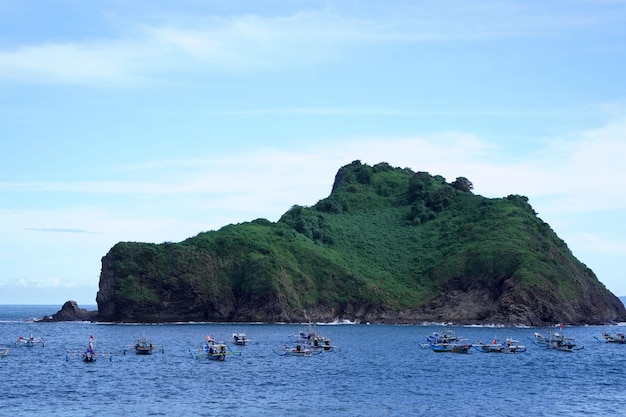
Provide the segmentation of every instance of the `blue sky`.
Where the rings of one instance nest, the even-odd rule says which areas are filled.
[[[444,176],[449,182],[462,175],[473,181],[475,193],[489,197],[525,194],[535,210],[614,294],[626,296],[626,80],[626,2],[622,0],[488,1],[254,1],[67,1],[23,2],[0,0],[0,304],[60,304],[69,299],[94,305],[102,258],[117,241],[173,242],[230,224],[263,217],[275,221],[294,204],[311,205],[329,195],[336,170],[356,159],[369,164],[381,162]]]

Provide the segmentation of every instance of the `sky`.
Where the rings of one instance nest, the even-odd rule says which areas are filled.
[[[463,175],[474,184],[474,193],[494,199],[514,194],[526,195],[535,211],[615,296],[626,294],[626,0],[497,0],[457,1],[295,0],[291,1],[159,0],[50,0],[43,2],[0,1],[0,304],[59,304],[72,299],[83,305],[95,305],[102,258],[117,241],[177,242],[206,231],[260,218],[276,221],[293,205],[312,205],[329,195],[337,169],[355,160],[371,165],[381,162],[445,177],[450,182]]]

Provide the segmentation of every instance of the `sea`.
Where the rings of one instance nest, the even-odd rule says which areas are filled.
[[[626,345],[604,343],[596,339],[604,331],[614,332],[626,331],[626,326],[565,327],[562,333],[575,339],[581,350],[566,352],[543,349],[529,340],[539,328],[445,326],[437,324],[411,325],[370,325],[366,323],[316,323],[315,330],[332,340],[335,350],[308,357],[280,356],[277,349],[290,342],[290,337],[309,325],[244,323],[115,324],[82,322],[37,322],[33,319],[56,313],[62,306],[0,305],[0,348],[9,347],[9,353],[0,360],[0,416],[365,416],[607,416],[626,415]],[[450,328],[472,341],[514,338],[527,346],[526,352],[513,354],[482,353],[474,349],[468,354],[437,353],[422,347],[427,335]],[[201,348],[206,336],[230,343],[234,333],[244,332],[252,342],[244,346],[230,345],[235,353],[220,363],[190,354]],[[124,350],[143,336],[162,349],[145,356]],[[78,354],[86,348],[91,336],[100,357],[93,363],[84,363]],[[31,336],[45,339],[45,346],[14,346],[17,338]],[[80,306],[94,311],[97,306]]]

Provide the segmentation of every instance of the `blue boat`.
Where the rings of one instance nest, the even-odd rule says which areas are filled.
[[[76,353],[69,351],[66,352],[66,361],[69,361],[69,357],[78,356],[83,360],[81,361],[89,363],[95,362],[98,357],[103,356],[108,357],[111,362],[113,356],[109,353],[99,353],[95,348],[95,339],[94,335],[89,337],[88,347],[84,350]]]
[[[468,339],[464,339],[457,337],[456,332],[449,329],[442,333],[434,332],[430,335],[426,336],[426,343],[421,345],[422,348],[429,348],[433,351],[439,353],[461,353],[465,354],[469,352],[472,346]]]
[[[213,340],[210,336],[206,336],[206,340],[202,347],[199,351],[194,351],[189,349],[191,356],[195,359],[202,358],[206,358],[210,360],[220,361],[224,361],[228,355],[240,355],[240,352],[234,352],[230,347],[223,343],[218,343]]]

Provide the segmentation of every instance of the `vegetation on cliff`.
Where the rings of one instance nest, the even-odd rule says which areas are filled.
[[[539,219],[524,196],[515,195],[492,200],[472,193],[472,183],[463,176],[450,183],[440,176],[393,167],[386,163],[369,166],[356,161],[339,169],[330,195],[311,207],[293,206],[275,223],[261,219],[204,232],[179,243],[154,244],[125,242],[116,244],[104,258],[97,300],[101,319],[115,321],[169,321],[192,320],[229,321],[293,321],[346,319],[386,322],[451,321],[538,324],[553,322],[590,323],[626,318],[623,305],[598,280],[590,269],[580,263],[546,223]]]

